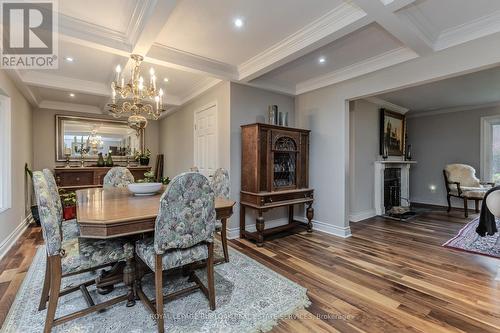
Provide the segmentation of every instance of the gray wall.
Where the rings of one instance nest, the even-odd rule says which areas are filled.
[[[212,102],[217,102],[218,144],[218,166],[230,170],[229,153],[229,114],[230,110],[229,101],[229,81],[224,81],[213,87],[187,104],[183,106],[174,113],[169,115],[160,121],[160,151],[165,155],[165,165],[164,172],[166,176],[173,177],[178,174],[187,171],[194,163],[194,113]]]
[[[56,134],[55,115],[81,116],[86,117],[108,119],[116,119],[110,116],[95,114],[73,112],[60,110],[44,109],[36,109],[33,113],[33,127],[34,169],[39,170],[46,168],[52,169],[58,164],[62,166],[63,162],[56,163],[56,154],[55,150]],[[150,166],[154,167],[156,161],[156,157],[159,152],[159,121],[149,120],[145,133],[145,146],[150,149],[152,154],[150,162]]]
[[[374,198],[374,162],[379,159],[379,106],[364,100],[358,100],[350,103],[350,129],[349,133],[350,163],[350,221],[354,220],[358,221],[375,215]]]
[[[12,158],[11,163],[12,187],[12,207],[4,212],[0,213],[0,245],[7,241],[16,229],[25,219],[29,214],[30,204],[31,182],[25,177],[24,166],[26,162],[31,167],[33,162],[32,129],[32,110],[30,105],[7,76],[4,71],[0,71],[0,91],[11,98],[11,120],[12,124],[11,129],[11,154]],[[0,254],[4,249],[0,247]]]
[[[411,201],[439,205],[446,205],[446,194],[442,172],[445,165],[452,163],[462,163],[472,165],[476,170],[476,174],[480,179],[480,117],[500,114],[500,107],[491,107],[489,108],[479,109],[457,112],[414,117],[408,117],[407,125],[408,131],[408,141],[412,146],[412,152],[414,159],[419,162],[411,168],[410,175],[410,193]],[[453,205],[461,207],[462,201],[454,200]],[[431,185],[436,186],[436,191],[431,191]]]
[[[269,105],[278,105],[278,111],[289,112],[289,126],[294,126],[295,122],[294,109],[294,105],[295,101],[294,97],[276,93],[235,83],[231,83],[231,155],[231,170],[230,174],[231,180],[231,197],[238,200],[241,186],[241,125],[249,124],[257,122],[266,122]],[[272,221],[269,225],[273,226],[286,223],[288,221],[284,218],[286,215],[285,210],[276,209],[264,214],[265,221]],[[233,217],[229,225],[230,231],[230,235],[235,236],[239,229],[238,220]],[[253,211],[248,210],[246,221],[247,225],[255,225],[256,216]],[[235,208],[234,217],[239,216],[239,204]],[[252,230],[253,226],[248,229]]]

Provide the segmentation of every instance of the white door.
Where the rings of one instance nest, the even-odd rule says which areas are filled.
[[[212,175],[216,168],[217,160],[217,105],[214,103],[206,107],[195,113],[194,150],[194,166],[198,167],[200,172],[206,176]]]

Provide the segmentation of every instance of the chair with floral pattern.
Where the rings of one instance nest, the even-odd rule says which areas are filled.
[[[229,199],[230,195],[230,183],[229,174],[227,170],[223,168],[217,168],[211,178],[211,186],[214,192],[215,197],[219,197]],[[221,220],[216,220],[216,231],[220,232],[224,257],[225,262],[229,262],[229,258],[227,240],[227,230],[226,225],[227,219]]]
[[[197,285],[175,293],[176,296],[193,291],[193,288],[200,288],[208,299],[211,311],[215,309],[213,232],[215,228],[215,197],[207,178],[200,173],[188,172],[176,176],[171,182],[161,198],[159,211],[155,225],[155,233],[153,238],[147,238],[136,242],[136,253],[138,258],[155,273],[156,306],[151,302],[139,287],[138,293],[140,298],[153,313],[158,325],[158,332],[164,332],[163,299],[172,295],[163,296],[163,284],[162,271],[167,270],[205,261],[207,266],[207,286],[204,285],[192,270],[189,277]]]
[[[119,296],[88,308],[56,319],[55,315],[59,296],[80,290],[89,296],[86,287],[93,284],[95,280],[86,281],[76,286],[70,286],[60,291],[62,277],[83,273],[112,265],[117,262],[133,258],[133,246],[122,239],[104,240],[97,240],[74,238],[65,241],[62,235],[57,206],[43,172],[36,170],[33,174],[33,181],[42,229],[42,234],[45,241],[49,276],[45,281],[42,293],[42,301],[39,310],[45,309],[48,300],[48,307],[46,317],[44,332],[50,332],[53,327],[73,318],[77,318],[128,299],[126,295]]]
[[[135,182],[134,178],[131,172],[125,167],[113,167],[108,171],[103,180],[103,187],[106,188],[123,187],[127,187],[127,185]]]
[[[52,173],[49,169],[43,169],[43,173],[46,180],[49,188],[49,192],[53,200],[56,209],[58,213],[58,217],[61,225],[63,240],[67,240],[73,238],[79,237],[80,233],[77,221],[75,219],[64,221],[63,216],[63,210],[61,200],[59,194],[58,188],[56,182]]]

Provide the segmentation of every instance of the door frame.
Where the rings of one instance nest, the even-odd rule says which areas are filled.
[[[196,122],[197,118],[197,114],[207,110],[215,106],[215,134],[216,148],[215,152],[216,168],[219,166],[219,162],[218,158],[219,152],[219,141],[218,134],[219,130],[218,121],[218,104],[216,100],[215,100],[195,110],[193,117],[193,143],[194,147],[193,152],[193,165],[196,164],[196,159],[198,147],[196,137],[197,139],[197,126]]]

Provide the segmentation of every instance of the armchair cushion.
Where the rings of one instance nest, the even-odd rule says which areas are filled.
[[[462,192],[461,196],[463,197],[470,198],[483,198],[486,193],[491,187],[489,186],[482,186],[478,187],[461,187]],[[450,191],[450,194],[457,196],[459,196],[458,190],[454,189]]]
[[[62,227],[63,239],[65,241],[70,239],[79,237],[80,233],[79,226],[76,219],[72,219],[72,220],[63,221],[62,223]]]
[[[477,188],[481,186],[479,179],[475,175],[475,169],[469,165],[461,164],[450,164],[445,167],[445,170],[447,177],[448,182],[459,182],[461,187],[473,187]],[[450,189],[455,190],[458,188],[455,184],[450,184]]]
[[[93,267],[99,266],[129,259],[133,257],[134,250],[133,245],[125,240],[119,238],[113,239],[99,240],[80,238],[74,238],[63,242],[62,247],[64,251],[64,255],[61,261],[63,274],[66,274],[92,268]]]
[[[208,249],[206,244],[200,244],[187,248],[171,249],[162,254],[162,266],[163,270],[166,270],[182,266],[206,259],[208,258]],[[155,256],[156,254],[154,246],[154,239],[151,238],[136,241],[136,253],[147,266],[153,271],[155,271]]]

